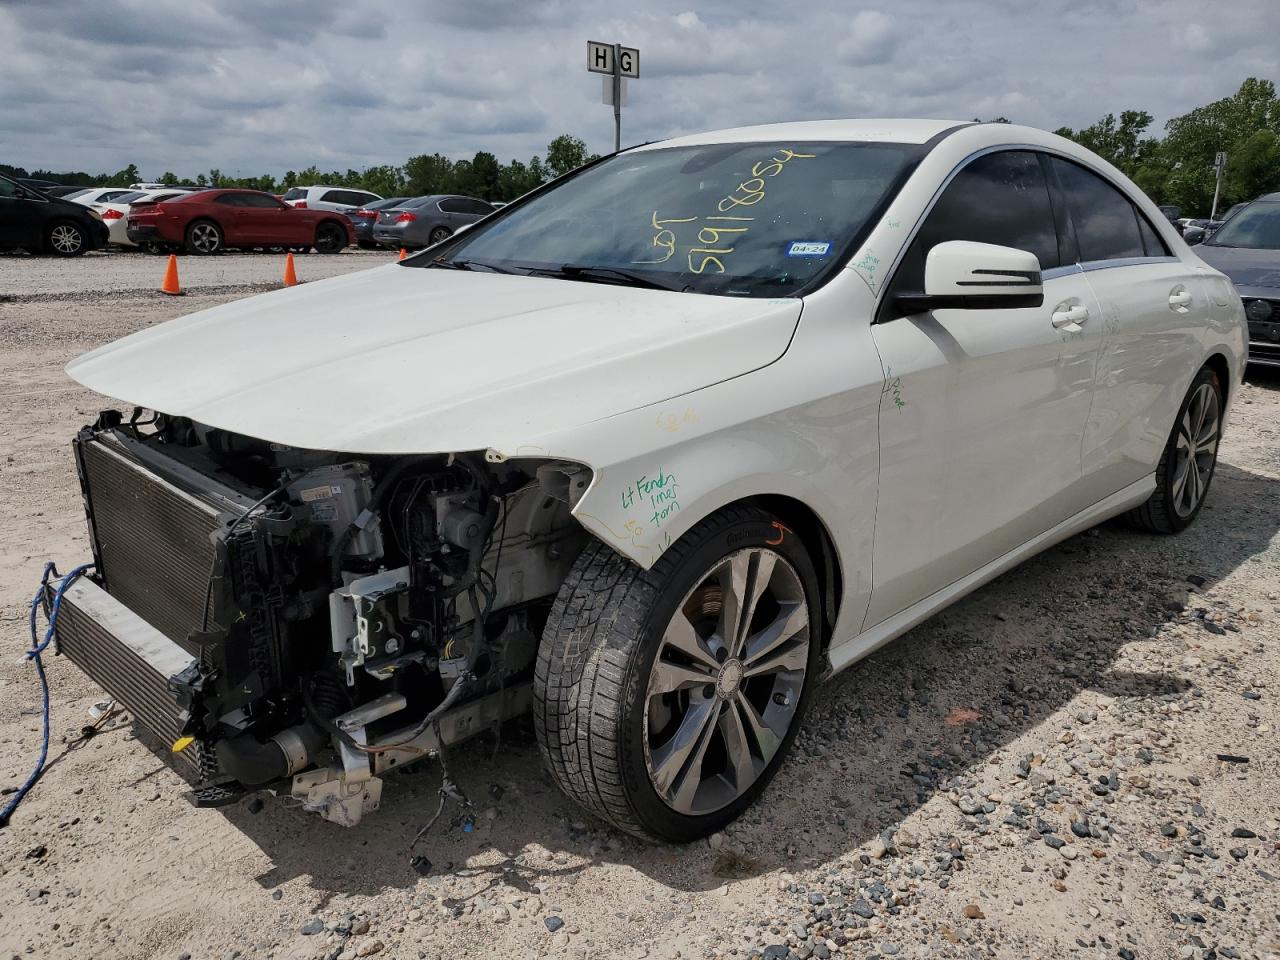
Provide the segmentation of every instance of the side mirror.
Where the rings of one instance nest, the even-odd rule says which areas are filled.
[[[902,313],[906,314],[944,308],[957,309],[994,309],[1040,307],[1044,303],[1040,265],[1035,254],[1013,248],[971,241],[948,241],[935,245],[926,256],[924,294],[901,294],[896,299]]]
[[[1189,245],[1197,245],[1201,243],[1206,239],[1207,231],[1202,227],[1189,227],[1184,230],[1183,237],[1185,242]]]

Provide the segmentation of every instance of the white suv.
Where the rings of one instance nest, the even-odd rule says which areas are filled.
[[[365,205],[384,199],[379,195],[366,191],[345,188],[324,186],[293,187],[282,196],[282,200],[292,206],[304,209],[318,209],[349,213]]]

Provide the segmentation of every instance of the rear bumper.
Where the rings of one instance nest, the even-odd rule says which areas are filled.
[[[142,225],[135,226],[131,225],[126,228],[126,234],[129,241],[139,245],[156,242],[163,242],[164,239],[156,226]]]
[[[56,635],[56,652],[67,657],[108,693],[167,748],[183,734],[186,717],[170,687],[170,679],[194,666],[195,658],[91,580],[81,578],[65,591],[59,610]],[[204,749],[198,742],[180,753],[168,754],[175,769],[194,782],[203,782],[211,771],[204,768]],[[50,605],[55,587],[49,586],[45,599],[46,607]]]

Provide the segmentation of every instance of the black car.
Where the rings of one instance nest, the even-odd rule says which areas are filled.
[[[1234,214],[1211,236],[1196,247],[1196,252],[1207,263],[1229,276],[1242,297],[1249,328],[1249,363],[1280,367],[1280,192],[1259,197]]]
[[[60,256],[73,256],[105,246],[108,240],[108,228],[96,213],[83,205],[50,196],[7,177],[0,176],[0,249],[22,248],[32,252],[45,252]]]
[[[389,209],[405,204],[411,198],[405,197],[394,197],[373,202],[363,206],[348,215],[353,225],[357,243],[361,248],[372,249],[378,246],[373,237],[373,228],[378,218],[378,210]]]

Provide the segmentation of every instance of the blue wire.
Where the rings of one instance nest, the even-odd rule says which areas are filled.
[[[56,590],[49,611],[49,622],[43,641],[38,640],[37,615],[51,579],[59,578],[54,562],[46,562],[39,587],[32,599],[29,610],[29,623],[32,648],[25,653],[27,659],[34,661],[41,687],[43,707],[42,739],[40,753],[34,768],[24,783],[0,812],[0,829],[7,826],[13,813],[44,772],[48,752],[50,733],[50,696],[48,682],[41,655],[55,637],[57,619],[64,593],[77,580],[95,565],[89,562],[76,567],[63,577]]]

